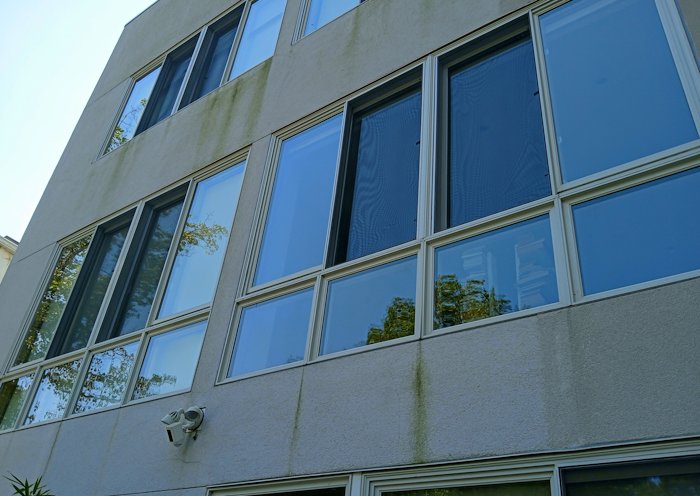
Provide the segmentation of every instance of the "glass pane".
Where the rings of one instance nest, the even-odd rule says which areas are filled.
[[[158,67],[136,82],[134,86],[105,152],[112,151],[131,139],[134,135],[144,110],[147,104],[153,88],[162,67]]]
[[[414,334],[416,285],[416,257],[410,257],[329,282],[320,355],[394,339]]]
[[[560,161],[564,180],[571,181],[697,139],[697,133],[659,17],[654,0],[618,0],[614,1],[575,0],[540,17]]]
[[[94,355],[92,359],[73,412],[78,413],[106,407],[120,403],[124,395],[134,363],[139,342],[133,342]]]
[[[214,90],[219,87],[237,30],[241,14],[241,9],[237,9],[210,28],[200,53],[197,59],[197,65],[192,73],[199,75],[191,79],[188,85],[193,87],[186,92],[188,97],[183,98],[180,107],[184,106]]]
[[[700,495],[700,474],[653,476],[613,481],[601,481],[573,484],[568,484],[566,491],[567,496],[684,496]]]
[[[447,228],[499,212],[549,195],[551,191],[532,42],[528,39],[508,47],[494,55],[451,72],[449,78],[449,200]]]
[[[147,115],[147,121],[139,126],[139,132],[149,128],[162,120],[172,114],[177,97],[184,80],[196,43],[196,39],[193,39],[184,46],[168,56],[163,66],[162,74],[157,87],[157,92],[151,100]]]
[[[91,235],[83,238],[66,247],[62,250],[49,282],[42,296],[37,309],[14,364],[16,365],[45,357],[72,289],[85,259]]]
[[[229,236],[244,174],[244,164],[239,164],[203,181],[198,184],[192,204],[178,247],[177,253],[158,317],[164,317],[212,302]]]
[[[349,165],[345,195],[352,195],[352,205],[344,205],[339,236],[336,263],[354,259],[415,239],[417,220],[418,173],[420,145],[421,93],[417,90],[364,115],[354,117],[353,130],[352,154],[355,158]]]
[[[361,0],[311,0],[304,35],[311,33],[359,4]]]
[[[273,55],[278,37],[284,11],[286,0],[257,0],[251,6],[240,44],[238,48],[229,80],[234,78]]]
[[[117,327],[116,335],[124,335],[144,328],[150,311],[161,274],[177,224],[182,205],[182,199],[176,203],[157,212],[153,228],[149,236],[145,250],[142,254],[126,304],[123,309],[120,323]]]
[[[255,284],[260,284],[322,264],[329,217],[342,121],[343,116],[339,115],[283,142],[258,262]]]
[[[435,250],[434,325],[436,329],[553,303],[559,301],[549,219],[547,215],[543,216],[440,247]]]
[[[75,312],[61,348],[59,354],[65,353],[82,348],[86,345],[91,333],[122,249],[129,228],[127,224],[119,230],[105,235],[101,242],[97,259],[88,276],[88,280],[80,295],[81,299]]]
[[[254,371],[303,360],[305,351],[314,288],[304,290],[245,308],[239,325],[233,359],[228,376],[234,376]]]
[[[503,484],[484,486],[468,486],[462,487],[440,488],[421,490],[393,492],[383,492],[382,494],[386,496],[550,496],[550,488],[548,480],[532,482],[512,484]]]
[[[136,399],[186,389],[191,386],[203,339],[207,321],[202,321],[180,329],[155,336],[150,339],[147,352],[137,380],[132,399]]]
[[[700,169],[695,169],[573,206],[574,221],[584,293],[590,294],[639,283],[694,270],[700,269],[700,219],[697,214],[700,210]]]
[[[13,428],[19,416],[22,407],[32,385],[33,373],[4,383],[0,388],[0,431]]]
[[[30,407],[24,423],[26,425],[48,420],[61,418],[66,410],[80,366],[82,360],[75,360],[75,361],[44,370],[41,379],[37,392]]]

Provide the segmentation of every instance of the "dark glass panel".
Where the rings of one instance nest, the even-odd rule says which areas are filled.
[[[535,482],[513,483],[505,484],[487,485],[441,488],[407,491],[397,491],[383,492],[383,496],[550,496],[551,492],[549,482],[547,481],[537,481]]]
[[[260,284],[322,264],[331,205],[342,119],[339,115],[284,141],[281,151],[255,277],[255,284]]]
[[[32,384],[33,374],[29,374],[3,383],[0,389],[0,431],[13,428],[19,416]]]
[[[542,216],[435,249],[434,325],[437,329],[557,302],[558,296],[555,267],[549,220],[548,216]]]
[[[700,269],[700,219],[697,214],[700,210],[700,168],[687,171],[573,206],[573,214],[584,293],[590,294],[622,287],[694,270]]]
[[[344,277],[329,282],[320,353],[321,355],[394,339],[414,334],[415,322],[416,276],[416,257],[410,257]]]
[[[354,259],[415,239],[417,222],[418,174],[420,143],[421,92],[413,91],[366,113],[354,116],[351,152],[343,195],[351,200],[351,204],[345,204],[342,208],[336,263]]]
[[[66,247],[62,250],[49,282],[42,296],[14,364],[16,365],[42,358],[46,355],[59,323],[61,317],[86,256],[91,236],[86,236]]]
[[[576,179],[695,140],[698,135],[660,19],[654,0],[620,0],[610,1],[574,0],[541,17],[542,35],[562,174],[565,181]]]
[[[148,241],[139,261],[133,281],[127,297],[115,335],[124,335],[144,328],[152,305],[156,290],[177,225],[179,216],[182,206],[182,200],[156,212],[153,227],[148,236]]]
[[[244,308],[240,322],[233,357],[228,376],[235,376],[254,371],[303,360],[305,352],[313,294],[313,288],[304,290]]]
[[[48,420],[61,418],[64,414],[71,396],[72,390],[80,368],[81,360],[75,360],[75,361],[60,365],[43,371],[40,384],[31,405],[24,423],[26,425]]]
[[[499,212],[549,195],[551,191],[532,41],[528,39],[505,48],[496,53],[451,71],[449,77],[449,200],[447,228]]]

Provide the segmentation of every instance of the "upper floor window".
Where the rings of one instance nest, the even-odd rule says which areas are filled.
[[[217,21],[207,26],[197,35],[167,54],[160,65],[135,81],[121,114],[105,149],[105,153],[113,150],[183,107],[214,90],[227,81],[234,78],[273,55],[283,16],[286,0],[249,0]]]
[[[363,0],[308,0],[306,6],[303,34],[305,36],[311,33],[360,4]]]

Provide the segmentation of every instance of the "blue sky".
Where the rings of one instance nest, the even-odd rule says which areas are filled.
[[[115,2],[100,0],[0,0],[0,14],[3,19],[3,28],[0,32],[0,65],[2,72],[0,79],[0,94],[4,96],[0,112],[0,234],[20,239],[91,93],[126,23],[152,4],[154,0],[122,0]]]

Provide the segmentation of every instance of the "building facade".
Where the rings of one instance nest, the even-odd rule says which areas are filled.
[[[294,492],[301,496],[418,496],[668,494],[700,494],[700,199],[700,75],[695,54],[700,36],[700,4],[692,0],[211,0],[207,2],[159,0],[127,25],[58,164],[0,289],[0,471],[43,480],[55,494],[136,495],[257,495]],[[191,433],[180,411],[201,406],[204,422]]]

